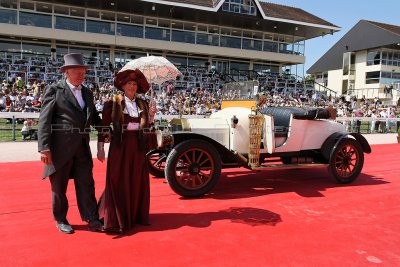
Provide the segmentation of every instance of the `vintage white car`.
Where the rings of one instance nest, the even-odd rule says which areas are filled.
[[[275,169],[296,168],[327,167],[332,177],[339,183],[350,183],[358,177],[362,169],[364,161],[364,153],[371,153],[371,148],[367,141],[362,135],[355,133],[347,133],[343,125],[330,119],[330,111],[325,109],[309,109],[282,107],[271,107],[263,109],[256,113],[249,108],[241,107],[227,107],[213,114],[208,118],[188,118],[174,119],[168,127],[157,131],[158,149],[149,152],[150,172],[154,175],[160,177],[165,176],[171,188],[178,194],[185,197],[197,197],[207,193],[214,187],[220,177],[222,168],[244,167],[254,171]]]

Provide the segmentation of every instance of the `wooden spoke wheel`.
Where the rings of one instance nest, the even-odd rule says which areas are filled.
[[[178,194],[185,197],[198,197],[210,191],[216,183],[221,173],[221,159],[216,149],[210,144],[205,141],[199,140],[191,140],[180,143],[180,144],[173,148],[167,159],[165,173],[169,184],[174,191]]]
[[[157,152],[147,156],[147,160],[149,172],[154,176],[160,178],[164,178],[165,176],[164,172],[165,170],[165,165],[167,156],[166,153],[161,152]]]
[[[331,156],[329,170],[332,176],[340,183],[349,183],[354,181],[358,177],[361,172],[364,162],[364,157],[363,150],[358,142],[354,139],[348,138],[343,138],[336,146]]]

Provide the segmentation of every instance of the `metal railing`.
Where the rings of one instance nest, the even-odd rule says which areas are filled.
[[[400,122],[400,118],[382,118],[360,117],[338,117],[336,121],[344,124],[349,132],[358,132],[363,134],[378,133],[394,133],[399,132]],[[0,112],[0,121],[3,120],[0,124],[0,141],[14,141],[23,140],[23,136],[21,134],[22,124],[25,119],[32,119],[37,121],[39,117],[39,113],[6,112]],[[157,115],[155,119],[158,121],[170,120],[174,118],[179,118],[179,115]],[[182,115],[181,118],[204,118],[204,115]],[[32,129],[37,131],[37,126],[33,126]]]
[[[32,140],[31,138],[25,139],[21,132],[23,126],[23,122],[27,119],[31,119],[35,122],[31,128],[33,133],[37,132],[37,124],[40,114],[41,113],[16,112],[0,112],[0,142],[9,141],[15,141]],[[203,118],[207,116],[203,115],[156,115],[155,118],[156,121],[163,121],[167,120],[168,121],[174,118]],[[95,137],[96,132],[93,128],[93,134],[91,135],[91,139]]]
[[[390,89],[380,88],[358,88],[356,89],[349,89],[348,91],[349,95],[354,96],[355,96],[359,99],[363,98],[364,97],[367,99],[372,99],[376,97],[380,99],[391,99],[388,104],[395,105],[400,96],[400,90],[394,88]]]

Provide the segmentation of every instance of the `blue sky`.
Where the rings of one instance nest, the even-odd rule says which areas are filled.
[[[305,50],[306,59],[304,68],[305,72],[310,67],[344,35],[359,21],[363,19],[400,26],[400,0],[380,0],[378,1],[364,0],[293,0],[261,0],[267,2],[285,5],[300,8],[329,22],[342,28],[340,31],[331,35],[316,38],[306,41],[306,52]]]

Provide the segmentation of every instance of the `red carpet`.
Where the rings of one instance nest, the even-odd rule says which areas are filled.
[[[276,171],[254,173],[243,169],[227,169],[212,194],[200,199],[184,200],[177,195],[160,179],[151,179],[151,226],[139,226],[126,236],[119,236],[88,232],[85,224],[80,221],[76,204],[73,182],[69,186],[70,211],[68,219],[77,231],[72,235],[64,235],[58,232],[52,219],[50,205],[51,198],[49,181],[39,179],[43,166],[40,162],[0,163],[0,266],[245,266],[372,266],[378,264],[385,266],[400,266],[400,145],[373,145],[373,153],[367,156],[362,175],[353,184],[344,186],[333,183],[325,169]],[[95,160],[95,171],[97,198],[104,188],[105,166]]]

